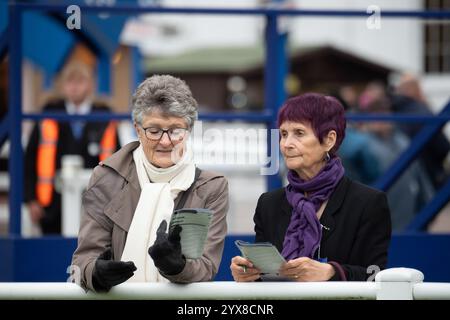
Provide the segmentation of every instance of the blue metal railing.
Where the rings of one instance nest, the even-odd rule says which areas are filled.
[[[408,225],[405,231],[411,231],[424,230],[432,220],[435,216],[435,214],[441,210],[448,202],[450,198],[450,178],[445,184],[434,197],[431,202],[426,205],[415,217],[412,222]]]
[[[428,124],[421,129],[410,143],[409,146],[374,185],[377,188],[386,191],[401,175],[420,153],[426,145],[442,128],[447,122],[450,115],[450,100],[440,113]],[[408,226],[405,231],[411,231],[424,230],[432,220],[437,213],[444,207],[450,198],[450,178],[445,185],[439,189],[431,201],[415,216],[413,220]]]
[[[132,79],[131,84],[132,82],[132,90],[133,92],[144,79],[144,73],[142,70],[141,61],[142,63],[142,56],[138,48],[137,47],[133,47],[131,48],[132,52],[132,57],[131,61],[132,65],[131,67]]]
[[[418,133],[411,142],[407,150],[405,150],[399,158],[393,163],[391,167],[374,185],[377,188],[383,190],[387,190],[404,171],[408,166],[417,156],[427,143],[435,134],[439,132],[448,120],[450,116],[450,101],[440,113],[440,114],[433,119],[433,123],[427,125],[420,131]]]
[[[422,116],[414,115],[392,115],[378,114],[365,115],[348,113],[345,118],[349,121],[360,121],[364,122],[381,121],[388,121],[392,122],[434,124],[432,123],[444,124],[450,120],[450,114],[442,114],[442,112],[437,115],[426,115]],[[23,119],[32,120],[41,120],[47,118],[63,121],[77,121],[81,120],[90,121],[98,121],[107,119],[126,120],[130,120],[132,116],[128,113],[108,113],[100,112],[83,115],[69,115],[65,113],[58,113],[47,112],[43,113],[22,113]],[[273,122],[276,114],[268,111],[256,112],[234,112],[230,111],[225,113],[216,112],[206,113],[199,113],[199,120],[216,121],[235,121],[256,122],[260,123],[269,122]]]
[[[253,15],[270,17],[286,16],[341,17],[368,17],[372,15],[365,10],[322,10],[300,9],[288,9],[280,7],[278,8],[273,7],[263,8],[200,8],[172,7],[150,6],[117,5],[113,6],[93,6],[79,5],[82,12],[103,13],[119,14],[152,13],[183,14],[202,14],[209,15],[213,14],[222,15]],[[381,17],[397,18],[448,19],[450,14],[450,10],[431,10],[425,11],[413,10],[411,11],[399,10],[380,11]],[[14,4],[24,10],[31,10],[49,12],[65,12],[68,4],[32,4],[18,3]]]
[[[21,235],[21,207],[23,196],[23,153],[21,139],[22,107],[22,36],[22,11],[17,5],[11,4],[9,7],[9,30],[14,30],[14,32],[9,32],[9,80],[8,84],[9,100],[9,130],[10,150],[9,173],[10,180],[9,203],[9,233],[12,235]]]
[[[1,147],[8,138],[9,122],[9,115],[7,114],[1,119],[0,126],[0,149]]]
[[[6,55],[8,44],[9,37],[8,28],[6,28],[6,30],[1,33],[0,36],[0,60]]]
[[[112,7],[98,6],[79,6],[82,12],[128,14],[159,13],[239,15],[255,15],[267,17],[266,36],[265,95],[265,108],[263,113],[231,114],[215,114],[202,115],[200,119],[211,120],[241,120],[253,122],[265,122],[269,128],[275,127],[275,115],[285,96],[283,85],[286,70],[285,37],[278,30],[278,17],[284,16],[321,17],[370,17],[371,13],[361,10],[303,10],[278,8],[256,9],[210,8],[191,8],[136,6],[117,5]],[[9,33],[10,66],[9,75],[9,134],[11,143],[10,156],[10,223],[9,233],[13,235],[20,235],[20,217],[22,197],[23,165],[23,152],[21,144],[21,119],[32,119],[36,120],[49,117],[68,121],[82,119],[91,120],[120,119],[129,119],[129,115],[118,114],[94,115],[81,116],[77,117],[72,116],[68,117],[56,114],[33,114],[23,115],[21,108],[22,77],[21,70],[22,55],[21,38],[22,31],[21,26],[23,12],[27,10],[40,11],[50,13],[65,14],[67,5],[59,4],[42,4],[16,3],[9,4],[9,29],[15,31]],[[381,11],[381,17],[389,18],[450,19],[450,11]],[[403,116],[407,121],[416,122],[435,122],[448,121],[449,116],[444,114],[443,118],[429,117]],[[355,116],[354,120],[389,120],[390,116],[372,117]],[[267,183],[270,188],[279,185],[279,178],[272,175]]]

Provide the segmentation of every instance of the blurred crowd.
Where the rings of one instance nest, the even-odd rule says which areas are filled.
[[[390,168],[403,152],[408,148],[427,123],[414,122],[374,121],[357,122],[348,122],[345,140],[340,149],[340,155],[344,163],[347,175],[365,184],[373,184]],[[442,131],[438,131],[434,137],[428,142],[417,157],[387,191],[392,216],[393,230],[402,230],[412,221],[414,217],[433,197],[449,176],[446,163],[450,147],[450,143]],[[348,113],[387,115],[391,114],[428,115],[432,114],[417,78],[410,74],[403,74],[395,86],[390,87],[381,82],[370,82],[359,95],[350,85],[340,88],[335,95],[343,104]]]

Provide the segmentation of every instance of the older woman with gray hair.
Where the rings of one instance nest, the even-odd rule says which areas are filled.
[[[132,117],[139,141],[129,143],[95,168],[86,191],[83,196],[83,210],[77,248],[73,256],[72,264],[80,268],[81,284],[84,288],[96,291],[108,291],[112,287],[125,281],[144,282],[170,282],[186,283],[212,280],[217,273],[221,259],[226,231],[226,213],[228,209],[228,183],[223,175],[197,169],[193,161],[192,151],[187,139],[197,117],[197,103],[185,82],[168,75],[154,75],[139,85],[132,99]],[[202,257],[195,259],[186,259],[181,252],[179,228],[166,231],[173,210],[181,207],[210,209],[213,213]]]

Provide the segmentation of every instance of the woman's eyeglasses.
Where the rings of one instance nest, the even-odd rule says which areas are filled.
[[[141,126],[145,133],[146,138],[153,141],[159,141],[162,137],[164,133],[167,133],[170,140],[173,141],[180,141],[185,137],[186,133],[188,130],[184,128],[176,128],[164,129],[166,130],[156,127],[149,127],[145,128]]]

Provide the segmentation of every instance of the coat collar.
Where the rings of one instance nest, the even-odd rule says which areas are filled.
[[[331,196],[322,216],[333,215],[336,213],[341,206],[344,200],[346,193],[351,181],[347,177],[343,176],[337,185],[335,190]]]
[[[127,232],[131,223],[136,207],[138,203],[141,191],[135,165],[132,154],[135,149],[141,145],[137,140],[126,145],[119,150],[104,161],[100,163],[100,165],[109,167],[122,177],[127,183],[123,188],[120,193],[111,200],[105,208],[105,214],[120,227]],[[223,176],[212,172],[203,171],[195,182],[193,190],[209,181]],[[188,202],[195,207],[200,207],[205,205],[205,200],[195,192],[191,190],[191,194]],[[181,192],[174,201],[176,207],[181,197]],[[130,214],[123,214],[125,212]]]
[[[351,181],[346,177],[344,176],[338,184],[333,194],[332,194],[320,220],[321,225],[323,226],[322,233],[322,241],[326,240],[335,230],[335,215],[341,207]]]
[[[140,188],[135,165],[133,158],[133,151],[138,148],[140,144],[139,141],[134,141],[129,143],[123,147],[118,151],[102,162],[101,161],[100,165],[107,166],[114,170],[121,176],[129,183],[133,185],[138,191]]]
[[[127,232],[132,221],[133,215],[140,196],[141,190],[138,179],[134,161],[132,156],[133,152],[140,144],[137,140],[126,145],[105,160],[99,164],[113,170],[124,179],[127,183],[119,193],[105,206],[104,213],[117,225]],[[127,212],[131,214],[123,214]]]

